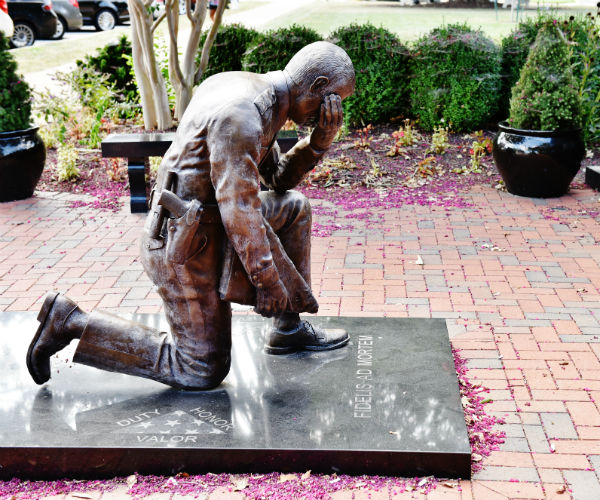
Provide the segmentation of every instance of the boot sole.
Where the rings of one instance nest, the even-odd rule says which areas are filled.
[[[334,344],[320,345],[316,345],[298,346],[276,347],[266,345],[263,350],[268,354],[278,355],[287,354],[304,350],[311,351],[324,351],[333,350],[342,347],[348,343],[350,339],[349,336]]]
[[[29,372],[36,384],[40,385],[44,383],[48,380],[41,377],[35,371],[32,358],[33,350],[40,337],[51,309],[59,294],[58,292],[48,293],[41,308],[37,318],[40,324],[32,341],[29,347],[26,358],[26,362]]]

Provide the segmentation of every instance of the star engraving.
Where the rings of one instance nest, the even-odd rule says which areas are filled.
[[[172,427],[177,426],[175,425],[180,425],[180,422],[177,420],[168,420],[165,425]]]
[[[185,434],[199,434],[199,431],[195,429],[190,429],[186,430]]]
[[[173,413],[173,414],[180,417],[186,414],[184,413],[186,412],[179,410],[174,412]]]

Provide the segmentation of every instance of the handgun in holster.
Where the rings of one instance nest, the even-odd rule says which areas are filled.
[[[197,200],[185,201],[167,189],[162,189],[158,202],[159,207],[163,207],[174,216],[167,219],[166,259],[170,262],[177,264],[184,264],[199,226],[203,209],[202,203]]]
[[[150,208],[152,211],[152,220],[149,229],[149,236],[155,242],[160,244],[156,245],[156,248],[161,248],[163,243],[164,243],[162,235],[164,225],[167,214],[167,209],[158,203],[153,208],[153,199],[156,191],[156,185],[152,191],[150,199]],[[174,189],[176,178],[175,172],[171,171],[167,171],[162,183],[161,190],[170,190]]]

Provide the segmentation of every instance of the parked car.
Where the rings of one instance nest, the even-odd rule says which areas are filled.
[[[84,24],[91,24],[95,26],[97,30],[102,31],[112,30],[118,24],[129,20],[129,14],[127,0],[79,0],[79,7],[82,14]]]
[[[8,9],[7,5],[6,0],[0,0],[0,31],[5,37],[10,38],[12,37],[14,28],[12,20],[8,14]]]
[[[56,31],[52,39],[61,39],[66,31],[79,30],[83,24],[83,18],[79,8],[78,0],[53,0],[53,9],[57,15],[58,21]]]
[[[32,45],[37,38],[45,39],[50,39],[56,31],[57,16],[53,10],[51,0],[7,0],[8,12],[14,23],[14,31],[11,41],[11,46],[18,48]]]

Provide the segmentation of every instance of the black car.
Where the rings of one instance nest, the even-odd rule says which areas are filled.
[[[53,9],[57,15],[58,18],[57,29],[53,39],[61,39],[66,31],[79,30],[83,23],[82,15],[79,9],[78,0],[53,0]]]
[[[48,39],[52,38],[56,31],[57,16],[53,10],[51,0],[7,0],[8,12],[14,23],[14,33],[10,42],[13,47],[18,48],[32,45],[37,38]]]
[[[102,31],[111,30],[118,24],[129,20],[129,14],[127,0],[79,0],[79,7],[83,17],[84,24],[93,24],[97,29]]]

